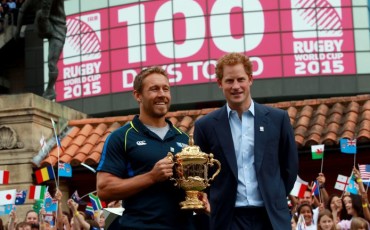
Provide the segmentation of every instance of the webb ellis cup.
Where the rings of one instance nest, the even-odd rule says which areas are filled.
[[[183,148],[181,152],[173,156],[172,153],[168,153],[168,156],[173,160],[175,164],[174,169],[174,176],[170,179],[175,181],[175,185],[185,190],[186,194],[185,201],[180,202],[181,209],[204,209],[205,207],[202,202],[198,197],[199,192],[203,191],[209,186],[210,186],[209,182],[214,180],[214,179],[219,173],[221,169],[221,165],[219,161],[213,158],[213,153],[207,154],[201,151],[199,146],[194,145],[192,135],[190,135],[189,140],[189,145]],[[215,163],[218,166],[212,177],[208,178],[208,168],[214,166]]]

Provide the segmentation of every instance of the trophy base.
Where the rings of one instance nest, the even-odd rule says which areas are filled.
[[[182,202],[180,202],[181,209],[186,210],[192,210],[201,209],[205,209],[205,207],[203,203],[198,197],[199,191],[186,191],[186,200]]]

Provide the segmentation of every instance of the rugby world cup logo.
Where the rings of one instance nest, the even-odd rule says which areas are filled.
[[[99,59],[101,58],[101,19],[99,13],[90,14],[67,18],[67,34],[66,41],[63,48],[63,54],[64,58],[63,63],[67,65],[75,63],[89,61]]]
[[[292,16],[292,20],[293,34],[294,38],[301,38],[324,37],[340,37],[343,35],[342,18],[341,4],[341,0],[291,0]]]

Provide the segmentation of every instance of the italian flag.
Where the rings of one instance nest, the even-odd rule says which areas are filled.
[[[34,185],[30,186],[29,195],[29,199],[39,199],[43,200],[45,196],[45,194],[47,190],[46,186],[32,186]]]
[[[324,146],[323,144],[321,145],[312,145],[311,147],[312,155],[312,159],[322,159],[324,154]]]
[[[9,182],[9,171],[5,170],[0,170],[0,184],[8,184]]]

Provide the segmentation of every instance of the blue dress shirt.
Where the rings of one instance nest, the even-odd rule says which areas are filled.
[[[235,207],[258,206],[263,206],[263,200],[259,190],[256,175],[254,160],[254,118],[255,114],[254,109],[254,103],[252,99],[250,107],[247,111],[244,111],[241,118],[239,118],[237,111],[230,109],[229,105],[227,105],[229,120],[235,151],[238,169],[238,183],[236,200]]]

